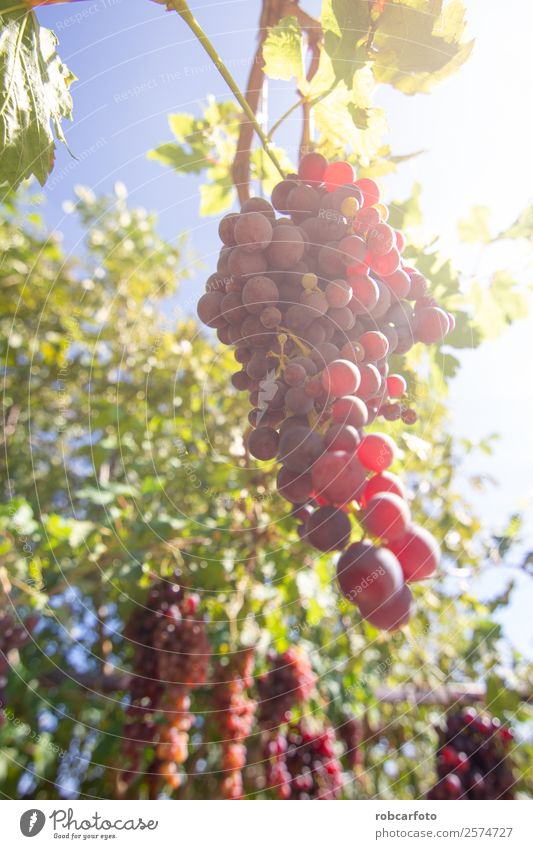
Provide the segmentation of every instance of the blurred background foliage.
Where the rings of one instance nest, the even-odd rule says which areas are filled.
[[[82,187],[68,210],[81,221],[87,238],[78,256],[65,256],[59,236],[44,229],[39,197],[23,192],[5,197],[0,218],[0,343],[2,356],[4,425],[0,458],[0,610],[31,626],[29,644],[9,652],[10,673],[0,737],[0,789],[6,797],[58,798],[114,796],[132,651],[122,635],[123,621],[144,601],[150,582],[178,571],[184,586],[198,591],[215,655],[227,655],[244,646],[257,646],[257,673],[265,668],[267,651],[298,643],[306,649],[319,679],[317,693],[304,710],[337,726],[350,714],[362,719],[366,730],[362,764],[344,773],[344,798],[419,798],[433,782],[434,724],[442,718],[442,705],[417,702],[416,692],[435,693],[472,682],[485,684],[487,705],[493,714],[516,725],[520,744],[514,751],[520,794],[529,795],[526,773],[532,757],[531,710],[526,700],[533,667],[507,640],[496,616],[510,602],[514,569],[504,593],[483,604],[468,590],[471,579],[490,566],[512,564],[521,521],[518,515],[504,516],[502,527],[487,527],[460,474],[465,456],[494,450],[491,437],[476,445],[449,437],[446,387],[461,365],[461,351],[484,344],[526,313],[525,288],[498,267],[484,289],[465,279],[424,235],[416,185],[410,197],[391,204],[391,224],[407,233],[410,259],[432,281],[432,292],[457,317],[457,327],[444,346],[408,353],[403,361],[420,422],[406,433],[397,423],[383,425],[402,447],[398,466],[408,483],[414,517],[442,542],[443,560],[440,577],[415,587],[417,612],[404,632],[387,636],[363,621],[336,593],[332,556],[318,556],[299,540],[285,503],[275,494],[271,464],[250,461],[243,444],[248,412],[246,399],[228,388],[234,357],[189,317],[194,300],[178,312],[173,297],[196,259],[185,237],[170,245],[158,235],[156,217],[129,204],[126,189],[118,184],[113,196],[98,197]],[[321,150],[331,157],[349,156],[363,175],[380,176],[401,162],[383,142],[385,118],[371,102],[377,81],[388,83],[409,94],[424,92],[467,59],[462,3],[434,4],[431,18],[424,2],[400,4],[326,3],[323,10],[324,46],[316,74],[309,81],[298,61],[304,36],[297,18],[285,18],[267,34],[265,73],[272,78],[295,79],[301,95],[313,104]],[[240,113],[234,103],[209,100],[201,116],[182,114],[169,118],[175,141],[163,144],[151,155],[178,171],[204,174],[199,213],[219,215],[235,201],[231,170],[238,142]],[[200,798],[216,796],[218,745],[204,717],[209,705],[209,684],[193,696],[193,748],[204,742],[204,774],[193,776],[179,793]],[[487,211],[477,208],[460,229],[466,243],[533,239],[533,215],[527,209],[509,230],[492,236]],[[268,192],[278,175],[260,148],[251,153],[251,175],[260,191]],[[295,152],[278,150],[282,164],[289,168]],[[398,700],[383,697],[384,688],[402,694]],[[488,483],[476,475],[470,493]],[[141,781],[134,790],[141,799],[148,791]]]

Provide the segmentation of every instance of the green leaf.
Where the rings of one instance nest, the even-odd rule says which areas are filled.
[[[56,146],[53,131],[58,139],[65,142],[62,127],[62,119],[72,117],[72,101],[68,89],[75,78],[56,53],[57,40],[52,31],[39,26],[35,14],[28,12],[7,12],[14,4],[9,0],[0,0],[0,77],[2,92],[0,111],[0,127],[2,135],[2,150],[0,154],[0,183],[14,188],[33,174],[43,186],[53,167]]]
[[[178,172],[200,174],[205,168],[205,156],[199,156],[196,151],[188,151],[182,146],[172,143],[165,143],[148,153],[148,158],[171,167]]]
[[[377,81],[389,83],[407,94],[429,91],[434,84],[448,76],[467,60],[473,47],[473,41],[463,43],[465,6],[458,0],[446,5],[422,0],[408,4],[394,0],[386,4],[378,22],[372,45],[378,51],[373,69]]]
[[[516,320],[527,316],[528,308],[527,296],[517,291],[517,283],[507,272],[499,271],[494,274],[488,287],[482,286],[478,283],[474,283],[471,288],[470,299],[475,307],[476,324],[480,329],[485,339],[493,339],[498,337],[509,324]]]
[[[503,239],[515,239],[524,238],[530,240],[533,238],[533,204],[525,209],[511,227],[505,230],[499,234],[498,238]]]
[[[369,3],[365,0],[323,0],[322,9],[322,24],[324,32],[324,45],[326,53],[330,56],[337,80],[342,81],[350,88],[355,71],[368,61],[368,55],[366,43],[371,22],[369,10]]]
[[[487,680],[487,684],[486,701],[489,706],[492,714],[504,721],[506,712],[515,713],[520,703],[520,695],[515,691],[510,689],[508,685],[501,678],[496,675],[490,675]]]
[[[289,80],[295,78],[300,89],[305,79],[303,60],[303,50],[301,29],[296,18],[292,16],[283,18],[276,26],[270,28],[263,46],[264,70],[265,74],[271,78],[276,79]]]
[[[234,192],[233,185],[229,177],[227,180],[205,183],[200,186],[200,216],[214,215],[218,215],[230,207],[233,201]]]
[[[471,210],[468,218],[461,220],[458,225],[458,230],[459,236],[464,243],[482,243],[487,244],[491,239],[489,226],[490,212],[487,207],[476,205]]]

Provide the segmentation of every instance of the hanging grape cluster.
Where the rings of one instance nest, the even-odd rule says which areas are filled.
[[[215,685],[213,689],[213,706],[216,726],[221,738],[221,766],[223,773],[221,792],[225,799],[241,799],[243,795],[243,783],[242,772],[246,763],[246,740],[251,733],[257,703],[252,699],[248,698],[245,691],[251,687],[254,661],[254,649],[247,649],[236,654],[225,667],[220,662],[215,669]]]
[[[30,636],[30,632],[35,624],[35,620],[17,623],[11,615],[0,610],[0,727],[4,722],[4,710],[6,703],[6,695],[5,691],[7,684],[7,677],[9,669],[8,652],[22,648],[28,641]]]
[[[179,768],[186,760],[188,753],[189,730],[192,724],[189,692],[206,681],[211,650],[204,623],[197,613],[199,599],[195,594],[187,593],[176,583],[161,581],[152,588],[145,608],[133,614],[125,628],[125,637],[134,645],[134,667],[124,733],[124,753],[130,765],[123,777],[128,784],[141,772],[144,746],[151,745],[154,751],[149,769],[153,795],[157,792],[159,775],[174,789],[180,786],[182,778]]]
[[[302,719],[297,724],[289,725],[292,708],[305,705],[316,686],[316,677],[305,653],[300,647],[292,647],[280,655],[269,654],[269,670],[258,678],[257,685],[260,700],[259,720],[264,729],[263,750],[268,786],[282,799],[333,799],[337,797],[341,784],[341,765],[335,753],[336,738],[333,728],[327,725],[312,724]]]
[[[408,622],[412,595],[407,583],[429,577],[439,561],[439,546],[426,530],[413,525],[402,482],[388,470],[396,458],[396,444],[385,434],[364,431],[377,417],[412,424],[417,413],[403,402],[408,386],[402,374],[389,374],[389,356],[405,354],[417,341],[428,345],[440,341],[454,328],[454,319],[430,296],[427,278],[401,260],[405,237],[387,224],[388,210],[380,200],[378,185],[368,178],[356,180],[352,166],[346,162],[328,163],[319,153],[310,153],[302,159],[298,174],[287,177],[272,190],[272,202],[256,197],[246,201],[239,212],[227,215],[220,221],[219,232],[223,244],[215,273],[210,276],[198,304],[198,317],[215,330],[221,343],[233,346],[235,359],[241,368],[231,377],[235,389],[249,392],[251,431],[246,439],[248,453],[260,460],[278,459],[280,466],[276,484],[281,495],[291,503],[300,536],[319,551],[343,551],[338,574],[341,593],[358,606],[363,617],[379,628],[394,629]],[[354,520],[358,523],[369,540],[350,544]]]
[[[270,786],[282,800],[304,800],[309,799],[330,800],[338,798],[342,783],[342,768],[336,752],[336,740],[333,728],[327,725],[315,726],[301,719],[298,723],[291,725],[284,731],[280,730],[269,739],[265,749],[265,755],[268,764],[267,779]]]
[[[427,799],[476,799],[480,800],[513,799],[515,781],[509,755],[509,747],[514,738],[512,730],[502,725],[498,719],[486,713],[478,713],[473,707],[449,714],[444,729],[438,729],[440,745],[437,754],[437,772],[439,780],[427,794]]]
[[[305,653],[300,647],[292,647],[283,653],[278,655],[271,653],[269,657],[270,666],[269,670],[258,678],[257,685],[259,697],[259,720],[265,728],[277,727],[282,724],[289,721],[292,708],[307,701],[316,685],[316,677]]]

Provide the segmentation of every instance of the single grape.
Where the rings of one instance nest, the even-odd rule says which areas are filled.
[[[350,425],[336,423],[329,426],[324,436],[324,441],[329,451],[344,451],[350,453],[354,453],[361,440],[358,430]]]
[[[244,369],[240,371],[235,373],[231,376],[231,380],[233,387],[239,391],[244,391],[250,388],[252,383],[251,379]]]
[[[447,313],[443,310],[437,307],[427,307],[416,313],[415,325],[414,329],[416,339],[428,345],[441,341],[448,332],[450,325]]]
[[[344,396],[334,401],[332,409],[332,418],[337,423],[350,425],[357,429],[364,427],[368,419],[368,411],[364,402],[359,398],[355,396]]]
[[[383,277],[384,282],[396,298],[401,299],[410,297],[411,282],[408,274],[400,268],[399,268],[391,274]]]
[[[313,486],[310,472],[297,473],[282,465],[277,477],[277,488],[281,495],[287,500],[296,504],[301,504],[309,499]]]
[[[404,423],[408,425],[412,425],[416,423],[418,417],[416,411],[412,409],[406,409],[401,411],[401,418]]]
[[[293,221],[298,224],[317,214],[319,207],[319,194],[310,186],[296,184],[289,194],[287,200],[287,207]]]
[[[298,175],[301,180],[312,185],[317,185],[322,182],[328,165],[327,161],[324,156],[314,151],[303,156],[300,162],[298,170]]]
[[[363,491],[361,499],[361,504],[364,508],[371,498],[376,495],[385,492],[390,492],[404,499],[406,496],[405,489],[401,480],[399,477],[387,471],[384,471],[375,475],[368,480]]]
[[[279,297],[279,293],[276,284],[268,277],[260,275],[249,278],[245,284],[242,291],[242,301],[247,310],[251,313],[256,315],[260,315],[266,307],[275,306]]]
[[[327,286],[325,292],[326,298],[329,306],[335,308],[346,307],[352,296],[352,289],[349,283],[346,280],[338,279],[330,282]]]
[[[341,556],[337,565],[337,580],[342,594],[354,604],[360,605],[362,601],[375,606],[387,600],[393,596],[401,589],[403,582],[402,571],[399,563],[394,555],[387,549],[377,547],[366,541],[362,541],[351,544]]]
[[[261,312],[259,318],[264,327],[268,329],[276,329],[281,323],[283,317],[281,312],[276,306],[266,306]]]
[[[259,197],[251,197],[242,204],[241,210],[241,214],[254,212],[263,214],[272,224],[274,224],[276,219],[275,212],[271,204],[266,199]]]
[[[296,426],[285,430],[281,436],[278,457],[291,471],[302,473],[310,469],[313,464],[324,451],[324,443],[319,434],[304,426]]]
[[[285,396],[285,407],[291,412],[295,414],[309,413],[313,409],[314,405],[313,399],[306,393],[303,386],[294,386],[289,388]]]
[[[306,527],[307,531],[306,538],[317,549],[324,552],[343,549],[348,543],[351,532],[351,524],[349,519],[343,511],[328,506],[318,508],[309,518]]]
[[[382,384],[381,376],[378,370],[373,364],[364,363],[359,366],[360,377],[360,381],[357,394],[364,402],[376,396],[380,389]]]
[[[394,232],[390,226],[384,223],[380,223],[369,229],[367,236],[367,246],[371,254],[382,256],[388,253],[395,245],[395,237]]]
[[[241,294],[236,292],[231,292],[226,295],[223,298],[220,305],[220,311],[226,321],[230,324],[239,325],[246,317],[248,313],[242,302]]]
[[[367,247],[365,241],[357,235],[349,235],[340,240],[338,244],[338,249],[341,260],[345,266],[351,266],[364,261],[367,254]]]
[[[333,344],[329,342],[324,342],[324,343],[317,345],[314,351],[312,351],[310,357],[312,361],[319,369],[323,369],[328,364],[338,358],[339,354],[339,349]]]
[[[395,540],[405,535],[410,522],[410,510],[404,499],[391,492],[381,492],[371,497],[362,512],[361,522],[366,531],[373,536],[390,541]]]
[[[363,207],[371,207],[380,202],[380,191],[376,182],[368,178],[361,178],[354,183],[359,188],[363,195]]]
[[[405,393],[407,389],[407,384],[404,377],[398,374],[394,374],[387,377],[387,390],[390,397],[395,398],[401,398]]]
[[[400,268],[401,258],[400,254],[396,247],[392,247],[390,251],[384,255],[371,254],[370,263],[369,263],[372,270],[377,274],[381,276],[387,276],[392,274]]]
[[[366,471],[361,465],[354,454],[343,451],[334,451],[328,450],[316,460],[312,468],[312,478],[315,492],[323,498],[332,503],[341,505],[349,503],[360,495],[364,486]]]
[[[289,224],[278,224],[274,227],[271,242],[266,252],[268,261],[271,267],[278,269],[288,269],[292,267],[301,260],[304,253],[305,247],[302,236],[298,228]]]
[[[363,618],[379,629],[390,631],[396,630],[402,627],[408,623],[411,613],[412,595],[408,587],[404,585],[397,593],[387,600],[377,604],[373,603],[368,603],[365,599],[361,598],[359,605],[360,612]]]
[[[360,382],[360,373],[358,367],[354,364],[347,360],[338,359],[333,361],[323,370],[321,378],[323,386],[327,393],[337,397],[354,394],[357,390]]]
[[[218,232],[221,241],[227,246],[235,246],[236,243],[234,231],[236,222],[239,216],[235,213],[230,213],[222,218],[219,223]]]
[[[333,308],[329,308],[326,320],[332,323],[335,330],[345,331],[349,331],[355,326],[356,318],[350,309],[347,307]]]
[[[268,264],[264,253],[258,251],[254,253],[247,252],[240,246],[231,249],[228,259],[228,268],[231,274],[240,279],[246,279],[251,276],[263,274],[268,269]]]
[[[364,467],[375,472],[381,472],[387,469],[394,461],[396,453],[396,447],[394,441],[388,436],[384,434],[372,433],[366,435],[363,439],[357,450],[357,456]]]
[[[347,162],[343,161],[337,161],[327,165],[323,174],[323,181],[328,192],[333,192],[339,187],[345,184],[353,182],[355,175],[353,167]]]
[[[212,328],[222,327],[226,322],[222,314],[222,309],[221,305],[224,297],[223,293],[218,291],[211,291],[201,296],[198,302],[197,309],[197,313],[201,321],[208,326]]]
[[[271,199],[272,205],[278,212],[287,212],[287,202],[288,196],[295,184],[294,180],[289,179],[285,179],[275,186],[272,192]]]
[[[283,377],[286,383],[291,387],[300,385],[306,380],[307,376],[306,369],[300,363],[294,362],[289,362],[285,368],[283,373]]]
[[[361,274],[349,275],[349,280],[352,290],[352,298],[349,305],[351,310],[356,314],[365,314],[372,310],[377,304],[379,299],[379,289],[377,283],[369,277]]]
[[[418,525],[412,525],[404,535],[388,543],[388,547],[397,557],[402,567],[405,581],[418,581],[431,576],[437,568],[440,560],[440,549],[438,543],[430,533]]]
[[[411,285],[410,289],[409,298],[412,300],[418,300],[426,295],[429,287],[427,279],[419,272],[414,269],[405,269],[409,276]]]
[[[341,276],[345,269],[345,264],[343,259],[343,255],[340,251],[336,242],[330,242],[321,247],[318,254],[318,266],[320,271],[327,277],[336,277]]]
[[[365,359],[369,361],[376,361],[381,359],[387,355],[389,350],[389,343],[387,337],[382,333],[378,331],[368,331],[359,336],[358,343],[363,346],[365,354]]]

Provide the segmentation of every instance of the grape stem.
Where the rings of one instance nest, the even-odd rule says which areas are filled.
[[[280,330],[288,336],[296,345],[306,357],[309,353],[309,348],[299,339],[286,328],[280,326]]]
[[[225,81],[253,127],[261,142],[262,146],[283,179],[285,175],[275,153],[272,149],[270,141],[259,124],[254,113],[233,77],[204,31],[193,15],[186,0],[168,0],[168,6],[174,9],[188,26],[197,38]]]

